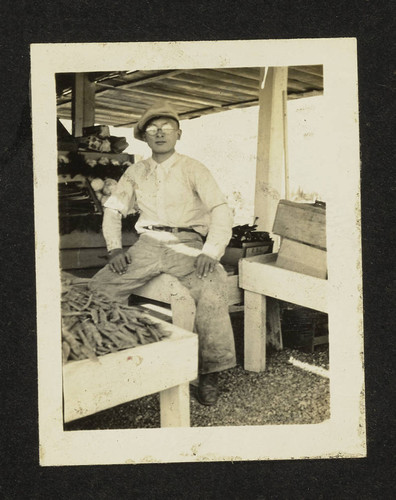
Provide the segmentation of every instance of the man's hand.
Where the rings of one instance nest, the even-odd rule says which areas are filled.
[[[110,270],[119,274],[125,274],[128,265],[132,262],[129,254],[120,248],[119,249],[115,249],[110,252],[109,258],[109,262],[108,262]]]
[[[201,254],[197,257],[195,265],[197,270],[197,274],[198,278],[206,277],[210,272],[213,272],[215,267],[218,263],[218,261],[209,256],[204,254]]]

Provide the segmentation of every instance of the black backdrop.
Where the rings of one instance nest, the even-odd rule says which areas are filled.
[[[390,498],[394,488],[394,402],[391,379],[394,353],[393,242],[395,234],[393,129],[394,130],[395,46],[392,2],[348,0],[326,3],[307,1],[236,1],[199,2],[162,0],[132,1],[68,1],[2,0],[0,7],[1,59],[1,109],[2,125],[0,137],[1,213],[1,342],[0,374],[2,426],[0,492],[2,498],[135,498]],[[361,151],[362,163],[362,236],[363,246],[368,459],[287,461],[84,467],[60,467],[40,468],[38,464],[37,393],[37,370],[36,355],[33,188],[29,92],[29,43],[80,42],[315,38],[357,37],[358,47]]]

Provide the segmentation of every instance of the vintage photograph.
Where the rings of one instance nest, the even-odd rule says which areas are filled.
[[[82,44],[32,44],[32,111],[34,156],[39,372],[39,419],[41,465],[317,458],[365,456],[365,435],[359,191],[360,185],[356,52],[354,39],[314,40]]]

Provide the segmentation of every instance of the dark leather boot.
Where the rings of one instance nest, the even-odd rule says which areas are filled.
[[[201,374],[199,377],[199,383],[197,391],[197,398],[199,402],[203,405],[212,406],[216,404],[219,396],[218,383],[218,373],[210,373],[208,374]]]

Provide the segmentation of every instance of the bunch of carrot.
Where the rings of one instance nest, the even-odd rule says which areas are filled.
[[[96,361],[99,356],[124,349],[159,341],[170,334],[162,324],[155,321],[138,307],[131,307],[110,301],[106,296],[90,292],[85,285],[64,285],[62,291],[61,307],[62,323],[62,354],[64,363],[70,360],[90,359]]]

